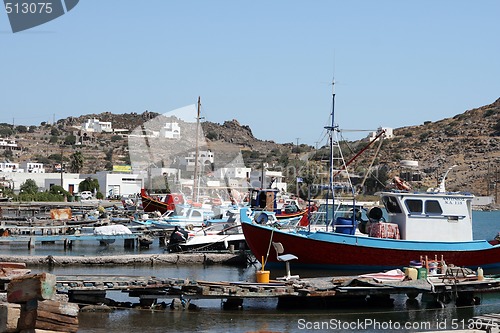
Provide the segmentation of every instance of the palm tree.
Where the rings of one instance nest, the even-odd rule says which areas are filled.
[[[70,168],[71,172],[76,173],[80,173],[80,172],[83,167],[83,156],[81,152],[82,151],[77,151],[71,155]]]

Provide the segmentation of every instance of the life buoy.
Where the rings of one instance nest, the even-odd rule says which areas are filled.
[[[412,190],[411,189],[411,186],[405,181],[400,178],[401,177],[395,176],[394,179],[394,183],[399,190],[408,191]]]
[[[255,216],[255,222],[258,224],[266,224],[268,221],[268,215],[264,213],[261,213]]]

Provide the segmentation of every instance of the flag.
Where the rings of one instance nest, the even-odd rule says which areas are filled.
[[[303,182],[303,178],[299,177],[298,176],[296,181],[297,181],[298,184],[299,182],[302,183]]]

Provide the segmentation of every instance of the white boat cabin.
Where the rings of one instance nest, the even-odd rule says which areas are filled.
[[[405,240],[426,241],[452,242],[463,241],[470,241],[473,239],[472,226],[472,203],[473,195],[469,194],[465,194],[437,192],[416,193],[402,192],[382,192],[378,193],[387,211],[388,217],[388,222],[397,224],[399,229],[400,238]]]

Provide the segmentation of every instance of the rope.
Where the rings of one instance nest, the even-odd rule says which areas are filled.
[[[270,240],[267,251],[266,256],[262,269],[264,269],[264,268],[267,263],[269,255],[270,249],[272,244],[273,234],[275,229],[273,226],[272,230]]]

